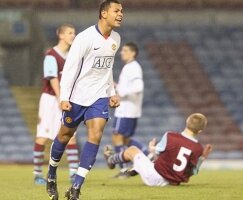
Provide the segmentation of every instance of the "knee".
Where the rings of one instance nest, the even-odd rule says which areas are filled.
[[[62,125],[62,126],[59,132],[57,138],[58,136],[58,140],[62,143],[68,143],[70,139],[71,139],[73,135],[76,130],[77,129],[71,128],[69,128]]]
[[[120,134],[113,134],[112,137],[112,141],[114,145],[123,145],[124,143],[123,136]]]
[[[40,145],[45,145],[47,141],[47,138],[43,138],[37,137],[35,141],[35,143],[39,144]]]
[[[99,144],[101,140],[103,132],[104,131],[98,130],[89,130],[88,133],[88,141],[95,144]]]
[[[135,146],[130,146],[132,147],[127,148],[124,153],[124,158],[132,161],[135,155],[141,152],[142,151]]]
[[[140,149],[138,147],[134,146],[131,146],[128,148],[129,152],[140,152]]]

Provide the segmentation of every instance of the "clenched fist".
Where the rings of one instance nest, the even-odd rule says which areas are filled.
[[[62,101],[61,103],[61,107],[62,111],[71,111],[72,106],[69,101]]]
[[[110,97],[109,102],[109,104],[111,108],[115,108],[119,106],[120,106],[120,99],[118,95],[113,95],[115,96]]]

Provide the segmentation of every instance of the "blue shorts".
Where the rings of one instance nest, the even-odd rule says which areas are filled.
[[[96,118],[103,118],[108,120],[109,118],[109,99],[107,98],[99,98],[95,103],[90,106],[87,107],[76,104],[71,102],[72,107],[71,111],[64,111],[62,117],[62,123],[66,126],[70,128],[74,128],[78,126],[82,121],[86,122],[88,120]]]
[[[133,136],[136,130],[137,124],[137,118],[115,118],[115,120],[113,124],[113,133],[115,134],[119,134],[117,133],[121,134],[126,137],[130,137]]]

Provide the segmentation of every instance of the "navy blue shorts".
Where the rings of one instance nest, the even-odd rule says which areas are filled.
[[[115,118],[113,125],[113,133],[116,134],[118,133],[121,134],[126,137],[130,137],[133,136],[136,130],[137,124],[137,118]]]
[[[62,123],[66,126],[70,128],[74,128],[78,126],[82,121],[86,122],[88,120],[96,118],[103,118],[108,120],[109,118],[109,98],[99,98],[95,103],[90,106],[87,107],[76,104],[71,102],[72,107],[71,111],[64,111],[62,117]]]

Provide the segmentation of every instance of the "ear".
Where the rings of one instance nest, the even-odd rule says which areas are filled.
[[[107,17],[107,11],[105,10],[104,9],[101,13],[102,18],[106,19]]]

